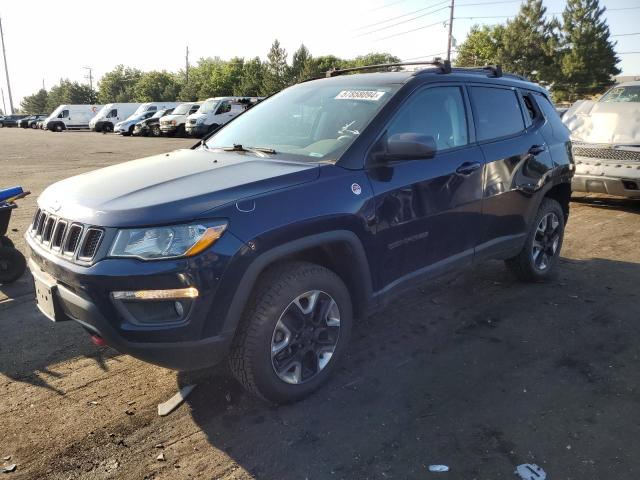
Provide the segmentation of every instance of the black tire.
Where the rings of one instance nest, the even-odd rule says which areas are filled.
[[[230,370],[238,381],[251,393],[273,403],[288,403],[300,400],[310,394],[324,383],[339,362],[347,346],[353,321],[350,295],[343,281],[334,272],[316,264],[305,262],[288,262],[271,268],[261,276],[252,294],[243,318],[238,328],[229,357]],[[272,353],[278,332],[276,327],[291,307],[295,310],[291,318],[303,325],[300,330],[291,329],[291,335],[284,348],[274,357]],[[285,373],[276,373],[276,361],[280,353],[290,355],[289,360],[300,357],[299,383],[286,382],[280,375]],[[331,329],[335,332],[322,339],[323,345],[329,342],[334,349],[324,365],[320,366],[324,354],[318,354],[316,343],[320,344],[321,329],[327,332]],[[313,308],[305,315],[294,307],[294,301],[313,291],[319,293],[315,301],[306,303]],[[329,326],[331,312],[328,306],[332,299],[337,309],[338,326]],[[317,323],[319,333],[311,332],[312,323]],[[303,376],[311,371],[305,380]]]
[[[160,137],[162,134],[159,125],[152,125],[151,130],[151,136],[156,137]]]
[[[14,282],[22,276],[26,268],[26,261],[24,256],[17,250],[11,247],[0,246],[0,284],[6,284]]]
[[[207,134],[209,134],[216,131],[220,128],[220,125],[216,124],[212,124],[208,129]]]
[[[5,236],[0,236],[0,247],[9,247],[14,248],[14,244],[11,239]]]
[[[106,133],[109,133],[113,131],[113,125],[109,123],[102,125],[102,131]]]
[[[32,129],[37,129],[37,127],[36,123],[32,123],[31,126]]]
[[[54,127],[54,131],[59,133],[63,131],[64,129],[62,124],[61,123],[57,123]]]
[[[517,256],[506,260],[506,265],[520,280],[530,282],[539,282],[553,278],[564,238],[565,219],[563,209],[556,200],[549,198],[544,198],[533,222],[522,250]],[[549,225],[545,232],[541,232],[542,222],[546,218],[545,226]],[[554,226],[554,218],[557,222],[557,226]]]

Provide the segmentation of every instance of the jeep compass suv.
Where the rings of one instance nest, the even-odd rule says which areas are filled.
[[[326,380],[346,352],[353,321],[380,307],[404,289],[437,275],[487,259],[503,259],[521,280],[540,281],[550,276],[556,267],[568,214],[573,165],[568,132],[557,115],[546,91],[520,77],[502,74],[499,68],[453,70],[448,63],[436,62],[421,70],[365,73],[343,70],[328,72],[329,77],[292,86],[253,107],[193,147],[109,167],[58,182],[44,191],[26,238],[31,250],[30,268],[35,279],[38,307],[51,321],[75,320],[93,336],[94,340],[157,365],[175,369],[192,369],[210,366],[227,359],[235,376],[250,391],[275,403],[302,399]]]

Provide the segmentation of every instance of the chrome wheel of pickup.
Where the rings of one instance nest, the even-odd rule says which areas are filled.
[[[550,212],[543,216],[537,226],[532,246],[532,259],[535,266],[538,270],[543,271],[550,267],[551,259],[558,253],[558,248],[560,241],[560,222],[557,216],[554,212]]]
[[[327,366],[336,348],[340,334],[340,314],[336,301],[328,294],[319,290],[313,290],[300,295],[291,302],[280,316],[273,332],[271,344],[271,358],[273,369],[280,379],[289,384],[300,384],[309,381]]]

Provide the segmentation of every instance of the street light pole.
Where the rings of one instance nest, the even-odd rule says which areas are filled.
[[[8,91],[9,100],[10,108],[10,113],[13,114],[13,105],[11,89],[10,84],[9,74],[6,55],[4,40],[1,17],[0,19],[0,37],[2,45],[3,56],[5,69],[6,79]]]
[[[448,36],[447,57],[447,61],[450,61],[451,57],[452,39],[452,29],[454,17],[454,1],[456,0],[451,0],[450,11],[449,27],[448,32]]]

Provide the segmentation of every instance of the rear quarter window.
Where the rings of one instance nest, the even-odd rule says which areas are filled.
[[[524,121],[517,94],[513,89],[490,87],[478,87],[474,86],[470,89],[478,140],[484,141],[517,134],[525,129]]]

